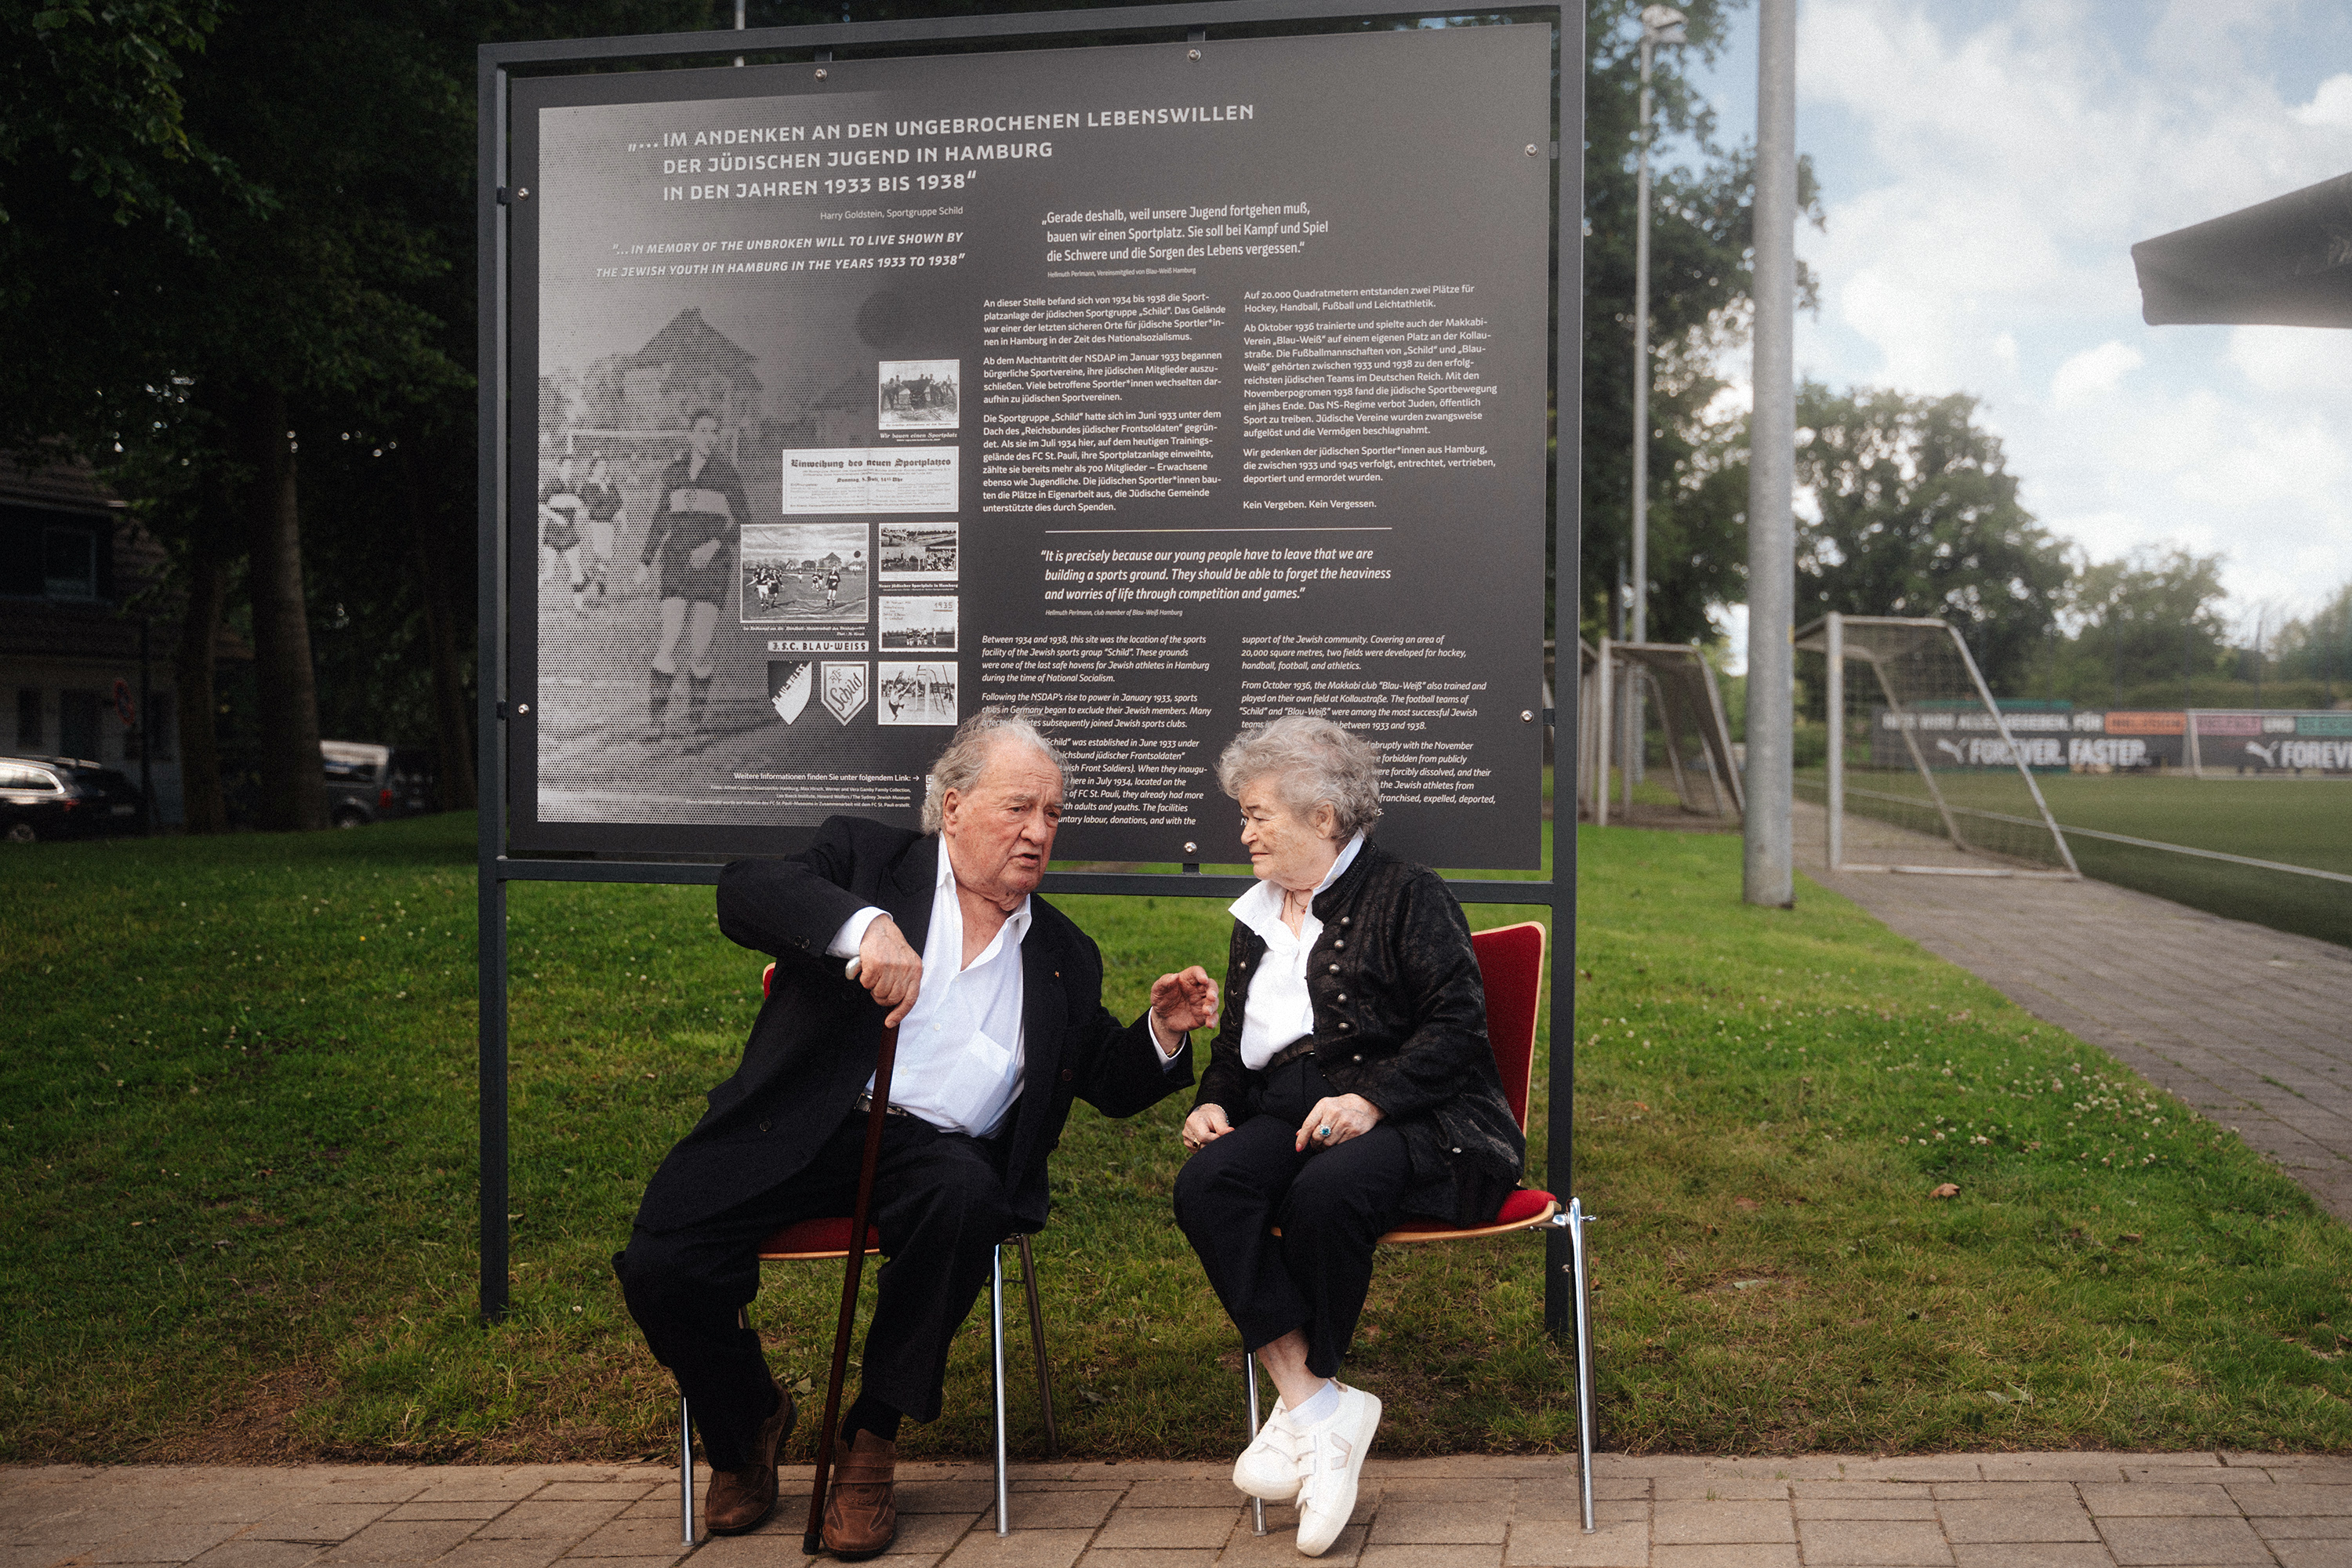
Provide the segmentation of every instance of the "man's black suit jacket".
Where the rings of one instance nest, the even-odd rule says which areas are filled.
[[[645,1194],[636,1223],[657,1233],[688,1226],[797,1174],[850,1112],[877,1066],[884,1012],[824,950],[843,923],[866,906],[887,910],[918,952],[925,946],[942,841],[856,817],[827,819],[811,848],[791,858],[740,860],[723,868],[716,897],[720,929],[732,942],[776,957],[773,982],[736,1073],[709,1091],[705,1117],[666,1157]],[[1100,1005],[1102,963],[1097,944],[1052,905],[1034,896],[1022,955],[1024,984],[1023,1089],[1011,1111],[1006,1168],[1012,1211],[1024,1229],[1043,1226],[1048,1208],[1047,1162],[1076,1097],[1111,1116],[1132,1115],[1192,1081],[1189,1045],[1173,1063],[1162,1063],[1146,1016],[1124,1027]]]

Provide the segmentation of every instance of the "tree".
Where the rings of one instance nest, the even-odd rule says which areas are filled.
[[[1695,0],[1685,5],[1689,44],[1658,51],[1653,80],[1657,140],[1678,138],[1696,154],[1696,169],[1653,160],[1652,334],[1655,362],[1650,412],[1649,628],[1654,640],[1683,640],[1711,636],[1707,607],[1745,595],[1745,433],[1737,426],[1710,426],[1705,412],[1724,385],[1712,366],[1746,340],[1752,275],[1752,151],[1719,147],[1713,112],[1683,74],[1685,65],[1718,57],[1738,0]],[[1629,563],[1639,87],[1640,0],[1587,0],[1580,520],[1583,563],[1577,617],[1595,635],[1609,628],[1607,608],[1621,565]],[[1819,224],[1819,196],[1809,160],[1800,163],[1799,203]],[[1815,299],[1815,280],[1800,264],[1800,300],[1810,309]]]
[[[2053,625],[2072,572],[2063,547],[2018,502],[2019,480],[2006,470],[2000,442],[1976,424],[1978,400],[1963,394],[1925,398],[1883,389],[1837,394],[1809,381],[1798,392],[1796,474],[1801,512],[1810,496],[1819,518],[1798,520],[1796,619],[1800,625],[1822,613],[1939,617],[1958,626],[1989,686],[1998,694],[2021,686],[2033,653]]]
[[[2089,564],[2082,569],[2067,594],[2067,616],[2077,623],[2074,635],[2059,649],[2052,687],[2077,700],[2122,703],[2126,689],[2177,681],[2214,671],[2223,658],[2230,630],[2221,608],[2226,594],[2221,581],[2221,558],[2175,548]]]
[[[2280,679],[2321,680],[2331,695],[2337,685],[2352,685],[2352,582],[2347,582],[2320,609],[2308,617],[2288,621],[2277,637],[2275,668]]]

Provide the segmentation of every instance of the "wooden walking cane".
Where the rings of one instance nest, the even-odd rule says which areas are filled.
[[[881,1037],[851,1224],[840,1310],[830,1369],[823,1420],[819,1432],[810,1506],[804,1532],[803,1553],[813,1556],[820,1552],[823,1517],[836,1433],[848,1351],[862,1272],[873,1187],[888,1102],[898,1030],[896,1025],[886,1026]],[[853,957],[845,970],[845,978],[856,980],[860,961]]]

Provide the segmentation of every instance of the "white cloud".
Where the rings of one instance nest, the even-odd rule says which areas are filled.
[[[2299,123],[2306,126],[2352,129],[2352,72],[2332,76],[2318,86],[2311,101],[2294,110],[2293,118]]]
[[[2061,410],[2075,408],[2116,394],[2125,375],[2145,364],[2145,356],[2137,350],[2113,340],[2065,360],[2053,378],[2050,398],[2053,406]]]

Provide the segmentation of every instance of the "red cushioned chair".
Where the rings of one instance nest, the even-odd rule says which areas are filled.
[[[998,1245],[992,1264],[990,1291],[994,1417],[996,1533],[1007,1535],[1008,1446],[1003,1250],[1007,1244],[1019,1249],[1048,1453],[1058,1457],[1059,1444],[1031,1237],[1021,1233]],[[760,1246],[760,1262],[843,1261],[849,1255],[851,1215],[804,1220],[778,1229]],[[689,1547],[695,1542],[691,1419],[685,1398],[680,1396],[680,1492],[682,1542]],[[879,1230],[868,1225],[865,1251],[869,1257],[880,1252]],[[771,963],[762,973],[763,996],[771,989],[775,964]]]
[[[1524,1134],[1528,1117],[1535,1038],[1547,939],[1545,926],[1529,921],[1474,933],[1473,942],[1485,990],[1489,1036],[1507,1100]],[[1413,1244],[1487,1237],[1552,1226],[1561,1212],[1561,1202],[1550,1192],[1521,1188],[1511,1193],[1493,1222],[1460,1228],[1434,1220],[1414,1218],[1379,1237],[1381,1243]],[[1251,1352],[1244,1362],[1250,1432],[1255,1436],[1261,1425],[1255,1356]],[[1265,1534],[1263,1500],[1253,1503],[1255,1533]]]

